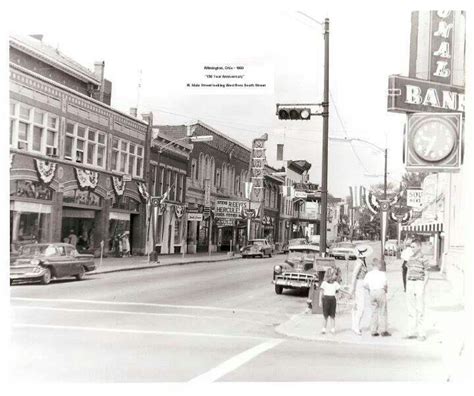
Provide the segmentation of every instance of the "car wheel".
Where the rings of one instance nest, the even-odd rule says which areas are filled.
[[[51,279],[51,270],[48,268],[47,268],[42,278],[41,279],[41,283],[44,285],[46,285],[50,283]]]
[[[279,295],[282,294],[283,290],[283,287],[280,285],[275,285],[275,293]]]
[[[77,280],[81,280],[84,279],[85,273],[85,271],[84,267],[81,267],[81,272],[75,275],[75,276]]]
[[[269,253],[268,256],[270,259],[272,257],[272,253]]]

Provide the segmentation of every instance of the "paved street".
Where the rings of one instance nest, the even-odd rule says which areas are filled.
[[[411,349],[401,345],[366,345],[300,340],[286,337],[276,332],[274,328],[304,311],[306,304],[306,295],[288,290],[282,295],[275,295],[271,281],[272,266],[285,258],[281,254],[269,259],[240,259],[224,262],[207,263],[92,275],[80,282],[69,280],[54,281],[49,285],[20,285],[11,287],[12,329],[10,373],[12,381],[145,382],[286,381],[428,380],[445,381],[446,373],[440,351],[435,348]]]

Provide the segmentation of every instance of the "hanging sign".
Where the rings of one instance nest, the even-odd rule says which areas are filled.
[[[235,201],[218,199],[216,202],[216,206],[215,210],[216,214],[216,218],[227,219],[237,219],[241,217],[241,213],[246,204],[246,201]]]
[[[423,195],[423,190],[419,189],[407,189],[407,206],[411,207],[415,210],[421,210],[423,206],[423,201],[422,203]]]

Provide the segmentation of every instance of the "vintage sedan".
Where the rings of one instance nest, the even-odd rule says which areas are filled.
[[[298,289],[304,288],[309,289],[314,282],[319,282],[320,277],[323,277],[326,270],[332,264],[324,265],[317,265],[316,263],[319,256],[319,246],[315,245],[304,244],[302,245],[296,245],[289,247],[289,252],[285,261],[283,264],[275,265],[273,269],[273,282],[276,294],[281,294],[285,288]],[[335,262],[326,258],[324,262]]]
[[[263,258],[266,254],[268,257],[272,257],[273,250],[273,246],[265,239],[254,239],[249,241],[248,245],[247,245],[241,249],[241,253],[243,258],[250,257],[248,256],[254,257],[259,256]]]
[[[294,246],[299,245],[308,244],[308,242],[306,238],[293,238],[295,239],[291,239],[285,244],[284,244],[282,249],[283,251],[283,253],[288,253],[289,249],[290,246]]]
[[[358,252],[357,252],[355,243],[347,242],[340,242],[333,245],[329,251],[329,256],[338,259],[346,259],[346,256],[350,260],[356,260],[358,256]]]
[[[94,271],[96,269],[92,254],[79,254],[74,246],[66,243],[45,243],[43,244],[29,244],[21,247],[16,258],[10,265],[10,285],[14,282],[33,281],[38,281],[44,284],[49,284],[51,280],[66,277],[74,277],[78,280],[83,279],[86,272]]]

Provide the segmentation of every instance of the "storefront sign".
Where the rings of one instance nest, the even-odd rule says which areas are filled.
[[[187,220],[190,221],[199,221],[197,222],[203,221],[203,214],[201,213],[192,213],[188,212],[187,215]]]
[[[235,222],[235,220],[230,218],[218,218],[216,221],[217,227],[225,227],[234,226]]]
[[[417,79],[400,76],[396,75],[389,76],[388,101],[388,111],[408,113],[417,112],[465,112],[465,97],[463,88]]]
[[[295,198],[307,198],[308,194],[306,193],[308,192],[302,191],[295,190],[294,195]]]
[[[421,189],[407,189],[407,206],[411,207],[415,210],[420,210],[423,206],[422,202],[423,192]]]
[[[211,204],[211,188],[210,179],[205,179],[204,182],[204,205],[206,208],[210,208]]]
[[[319,189],[319,185],[314,183],[294,183],[293,186],[296,190],[300,190],[309,192],[310,191],[318,191]]]
[[[216,218],[224,219],[236,219],[241,217],[241,213],[243,209],[246,205],[245,201],[218,200],[217,200],[216,201],[216,207],[215,211],[216,215]]]

